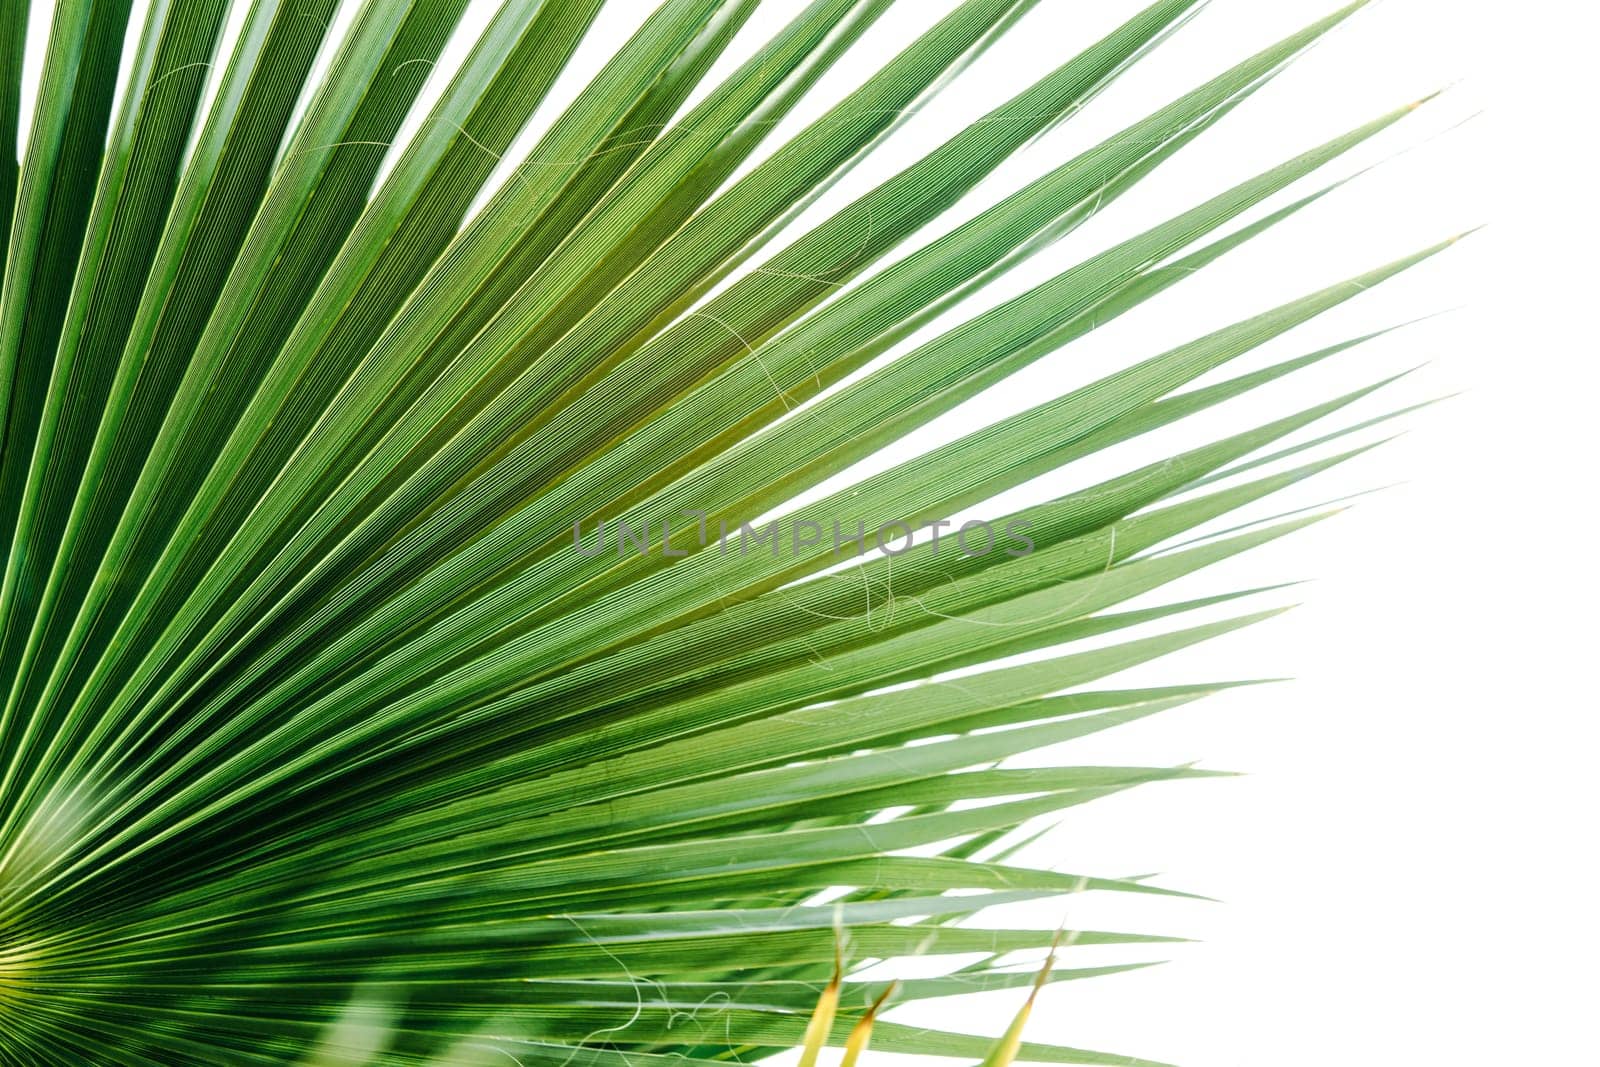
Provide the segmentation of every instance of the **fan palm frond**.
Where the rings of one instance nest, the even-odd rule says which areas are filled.
[[[983,1037],[901,1026],[881,1013],[905,1001],[1091,977],[1141,965],[1070,967],[1072,946],[1161,944],[1159,935],[1083,930],[1061,938],[1059,967],[1015,969],[1011,954],[1053,952],[1054,931],[966,924],[988,906],[1073,892],[1172,893],[1142,881],[1027,868],[1012,861],[1013,830],[1132,786],[1208,775],[1192,767],[1010,767],[1007,758],[1161,713],[1231,683],[1117,689],[1110,676],[1273,615],[1186,618],[1255,589],[1149,606],[1144,594],[1317,521],[1322,512],[1196,535],[1369,447],[1338,422],[1309,445],[1290,437],[1388,384],[1394,376],[986,521],[951,524],[1005,492],[1333,358],[1377,333],[1226,377],[1235,360],[1447,248],[1443,242],[1140,359],[870,475],[847,474],[989,387],[1162,293],[1327,195],[1301,182],[1407,116],[1408,104],[1250,175],[982,312],[946,313],[1137,186],[1353,13],[1358,2],[1247,58],[952,225],[958,201],[1183,27],[1198,0],[1158,0],[935,148],[816,221],[836,184],[1036,6],[1033,0],[964,0],[851,86],[836,65],[868,43],[888,0],[815,0],[782,25],[749,0],[663,0],[566,100],[562,72],[594,39],[601,0],[510,0],[490,11],[463,0],[149,0],[60,0],[52,12],[29,122],[21,113],[28,2],[5,4],[0,141],[26,140],[0,191],[9,236],[0,306],[0,527],[10,534],[0,618],[0,1059],[19,1064],[519,1063],[635,1067],[802,1049],[808,1067],[827,1045],[1006,1062],[1136,1063],[1101,1053]],[[982,961],[943,976],[868,982],[855,963],[978,953]],[[804,125],[802,105],[825,89],[838,102]]]

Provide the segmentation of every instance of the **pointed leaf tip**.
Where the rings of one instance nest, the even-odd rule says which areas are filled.
[[[898,981],[889,984],[872,1004],[853,1029],[847,1041],[840,1067],[856,1067],[857,1061],[868,1045],[877,1013],[899,987]]]
[[[804,1032],[801,1056],[797,1067],[816,1067],[820,1052],[831,1032],[840,1000],[842,981],[842,949],[836,941],[835,965],[832,979],[820,996],[814,1013]]]
[[[1414,111],[1437,98],[1447,90],[1450,86],[1446,86],[1435,90],[1415,100],[1406,106],[1408,111]]]
[[[1051,945],[1050,952],[1035,979],[1029,995],[1004,1035],[985,1058],[979,1067],[1008,1067],[1012,1063],[1021,1047],[1023,1031],[1028,1021],[1039,994],[1048,981],[1064,937],[1064,930],[1059,928]],[[1069,941],[1077,935],[1067,935]]]

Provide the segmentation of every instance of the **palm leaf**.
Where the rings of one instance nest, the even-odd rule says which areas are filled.
[[[749,0],[663,0],[618,41],[596,30],[602,0],[153,1],[133,26],[130,0],[87,0],[55,7],[31,115],[20,113],[28,3],[7,4],[0,52],[0,141],[25,145],[0,177],[7,241],[0,309],[0,525],[10,536],[0,612],[0,1048],[7,1063],[678,1064],[799,1047],[806,1067],[829,1045],[982,1059],[1131,1064],[1126,1057],[1022,1042],[1026,1007],[1003,1040],[897,1026],[893,1004],[968,992],[1099,976],[1143,965],[1066,966],[1070,946],[1163,944],[1161,935],[1075,930],[1035,979],[1004,959],[1055,945],[1052,932],[966,925],[989,906],[1067,892],[1174,894],[1144,881],[1016,867],[1003,843],[1070,807],[1148,783],[1209,776],[1191,767],[1005,767],[1007,758],[1164,712],[1232,683],[1097,689],[1111,675],[1270,617],[1267,609],[1196,621],[1185,616],[1264,591],[1245,588],[1160,604],[1147,594],[1323,517],[1225,518],[1370,447],[1345,439],[1392,414],[1290,438],[1387,385],[1394,376],[990,520],[991,550],[973,553],[951,522],[1014,488],[1319,364],[1383,331],[1219,379],[1233,361],[1435,255],[1445,241],[1145,358],[870,475],[847,474],[992,385],[1171,288],[1323,198],[1341,182],[1288,191],[1410,113],[1406,105],[1251,175],[976,315],[963,301],[1116,202],[1361,7],[1355,3],[1219,73],[953,226],[939,225],[1005,162],[1072,117],[1197,13],[1198,0],[1158,0],[929,152],[813,223],[833,188],[1035,7],[1033,0],[965,0],[850,85],[837,61],[870,45],[889,0],[815,0],[784,24]],[[977,953],[981,963],[888,986],[859,979],[855,962]],[[599,46],[606,59],[568,98],[556,91],[576,54]],[[820,91],[838,101],[808,124],[784,124]]]

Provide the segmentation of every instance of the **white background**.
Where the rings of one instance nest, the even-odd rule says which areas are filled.
[[[1481,223],[1491,224],[1458,247],[1262,352],[1250,366],[1434,311],[1461,309],[1395,334],[1189,428],[1191,442],[1246,427],[1422,362],[1426,366],[1351,418],[1446,394],[1462,395],[1396,424],[1409,434],[1308,486],[1283,509],[1390,485],[1339,517],[1185,584],[1184,594],[1319,578],[1262,603],[1304,602],[1297,612],[1138,672],[1141,684],[1294,675],[1293,683],[1225,694],[1032,762],[1183,763],[1250,772],[1246,778],[1151,787],[1080,809],[1021,858],[1027,863],[1107,876],[1162,871],[1161,884],[1221,898],[1220,905],[1088,896],[992,919],[1164,932],[1203,940],[1158,953],[1072,951],[1067,964],[1170,956],[1172,965],[1049,990],[1028,1036],[1192,1065],[1593,1062],[1595,981],[1592,680],[1594,339],[1593,28],[1589,4],[1380,0],[1125,199],[958,314],[967,315],[1290,155],[1446,84],[1450,91],[1328,173],[1330,179],[1382,160],[1378,168],[1145,309],[1050,358],[908,441],[886,463],[1103,372]],[[1216,0],[1198,19],[1069,123],[1027,151],[953,214],[952,222],[1331,7],[1329,0]],[[1139,8],[1128,0],[1047,0],[808,216],[816,219],[928,150]],[[777,135],[776,144],[953,3],[904,0]],[[998,1035],[1019,999],[1009,994],[909,1009],[900,1019]],[[614,0],[535,130],[649,7],[643,0]],[[1051,495],[1145,459],[1130,452],[1100,468],[1064,471],[997,504]],[[718,73],[750,51],[799,4],[769,0]],[[480,26],[494,5],[482,2],[467,28]]]

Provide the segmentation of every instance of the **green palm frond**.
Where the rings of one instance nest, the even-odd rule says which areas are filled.
[[[1200,0],[1160,0],[815,224],[827,193],[1032,8],[1037,0],[964,0],[856,85],[841,76],[889,0],[815,0],[785,24],[750,0],[663,0],[567,100],[562,72],[595,38],[602,0],[149,0],[57,0],[29,115],[21,113],[29,3],[5,2],[0,142],[25,141],[0,190],[9,235],[0,305],[0,527],[10,534],[0,615],[0,1060],[20,1064],[436,1064],[663,1065],[831,1046],[1008,1062],[1135,1063],[1120,1056],[1022,1043],[1022,1015],[1004,1040],[896,1025],[895,1003],[1035,984],[1008,959],[1055,950],[1055,932],[966,925],[988,906],[1079,891],[1172,894],[1145,882],[1016,866],[1010,831],[1141,784],[1207,776],[1189,767],[1007,767],[1007,758],[1144,718],[1227,687],[1221,682],[1119,690],[1103,679],[1274,614],[1186,619],[1259,589],[1153,605],[1144,594],[1317,521],[1321,511],[1207,533],[1219,521],[1366,449],[1337,415],[1394,376],[987,521],[981,552],[949,523],[1009,490],[1267,386],[1379,335],[1375,333],[1227,377],[1233,361],[1438,253],[1449,240],[1144,358],[872,474],[837,479],[1003,379],[1162,293],[1327,195],[1301,181],[1404,118],[1409,104],[1299,152],[952,326],[946,312],[1111,204],[1256,92],[1361,5],[1354,4],[1218,74],[950,227],[938,225],[1002,164],[1078,111],[1194,16]],[[1034,987],[1143,965],[1070,966],[1072,946],[1163,943],[1155,934],[1071,932]],[[941,976],[867,982],[854,963],[977,953],[982,961]],[[781,136],[819,91],[838,103]]]

